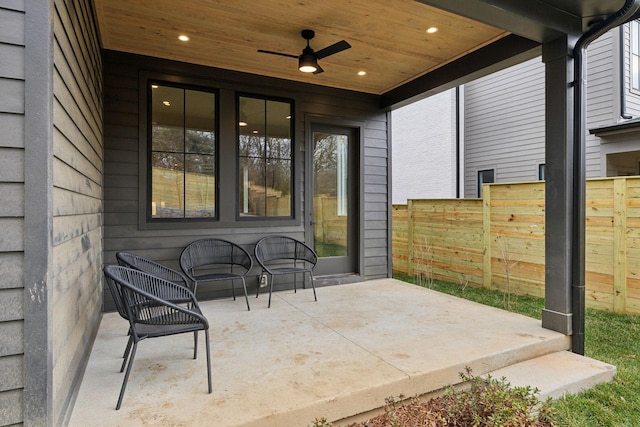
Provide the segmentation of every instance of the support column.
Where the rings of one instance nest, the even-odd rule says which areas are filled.
[[[25,2],[25,136],[24,163],[25,170],[24,199],[24,375],[23,425],[31,427],[45,427],[54,426],[52,397],[54,392],[52,387],[53,365],[51,310],[52,290],[50,281],[52,237],[52,197],[53,83],[53,28],[54,0],[32,1]]]
[[[580,227],[575,227],[580,211],[577,201],[580,187],[584,187],[584,171],[582,166],[573,159],[584,155],[581,148],[576,146],[574,135],[574,69],[576,65],[572,56],[573,50],[576,40],[566,35],[552,42],[543,45],[542,58],[545,65],[546,126],[545,155],[546,192],[545,199],[546,206],[545,215],[546,230],[545,235],[545,307],[542,314],[542,326],[568,335],[573,334],[572,321],[572,284],[574,272],[580,269],[584,270],[584,252],[580,255],[580,238],[576,234]]]

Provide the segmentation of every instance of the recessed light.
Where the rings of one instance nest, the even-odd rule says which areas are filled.
[[[240,128],[241,127],[246,127],[248,125],[247,122],[241,121],[239,123]]]
[[[285,119],[290,120],[291,119],[291,115],[289,115],[285,117],[287,118]]]
[[[432,34],[438,31],[438,28],[436,27],[429,27],[426,31],[427,33]]]
[[[163,101],[163,105],[164,105],[168,107],[171,105],[170,102],[171,101]]]
[[[188,36],[183,34],[184,35],[180,35],[179,34],[178,39],[184,42],[188,41],[191,39]]]
[[[151,87],[153,89],[157,89],[158,87],[158,85],[154,84],[152,84]]]
[[[359,70],[357,74],[360,76],[363,76],[367,74],[366,71],[362,70],[360,72]]]
[[[252,133],[254,134],[258,134],[258,130],[253,130]]]

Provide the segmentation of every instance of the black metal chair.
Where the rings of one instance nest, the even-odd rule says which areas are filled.
[[[179,284],[188,288],[195,294],[196,291],[195,282],[191,288],[192,282],[180,272],[164,265],[135,254],[127,252],[116,252],[116,258],[119,265],[139,270],[170,281],[174,283]],[[129,330],[129,339],[123,355],[123,363],[120,371],[121,373],[124,369],[133,340]],[[197,332],[194,332],[194,338],[197,346]],[[177,303],[187,303],[190,301],[171,301]]]
[[[198,283],[203,282],[230,280],[232,285],[233,300],[236,300],[235,289],[235,281],[240,279],[242,283],[248,311],[250,307],[246,287],[245,277],[251,270],[253,266],[252,258],[246,250],[240,246],[227,240],[216,238],[208,238],[195,241],[186,246],[180,255],[180,265],[183,271],[193,282],[195,287]]]
[[[120,409],[123,397],[135,355],[138,342],[145,339],[201,331],[205,331],[208,384],[208,393],[212,392],[210,357],[209,326],[207,319],[200,310],[195,296],[188,288],[150,274],[138,270],[116,265],[108,265],[104,267],[105,277],[112,295],[125,313],[124,317],[129,321],[132,344],[125,375],[115,410]],[[171,301],[188,301],[188,307],[177,304]],[[197,340],[194,338],[194,359],[197,358]]]
[[[316,252],[310,247],[303,242],[287,236],[268,236],[259,240],[255,247],[255,257],[262,269],[263,274],[266,272],[270,277],[269,300],[268,307],[270,307],[274,278],[275,275],[294,274],[294,292],[297,292],[296,275],[301,272],[303,276],[303,288],[305,288],[305,273],[308,273],[310,278],[315,300],[317,299],[313,275],[313,271],[317,263],[318,258]],[[259,296],[260,288],[259,286],[255,298]]]

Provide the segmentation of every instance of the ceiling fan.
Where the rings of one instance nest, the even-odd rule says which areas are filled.
[[[318,63],[318,60],[340,52],[351,47],[351,46],[347,41],[342,40],[324,48],[316,52],[310,47],[309,41],[315,37],[315,31],[308,29],[301,30],[301,36],[306,40],[307,44],[300,55],[295,55],[272,51],[258,49],[258,52],[277,55],[294,58],[298,59],[299,65],[299,70],[303,72],[318,74],[324,71]]]

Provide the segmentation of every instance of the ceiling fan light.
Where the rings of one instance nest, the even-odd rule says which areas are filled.
[[[312,73],[317,71],[318,67],[317,61],[314,55],[310,54],[303,54],[299,58],[299,71],[307,73]]]

